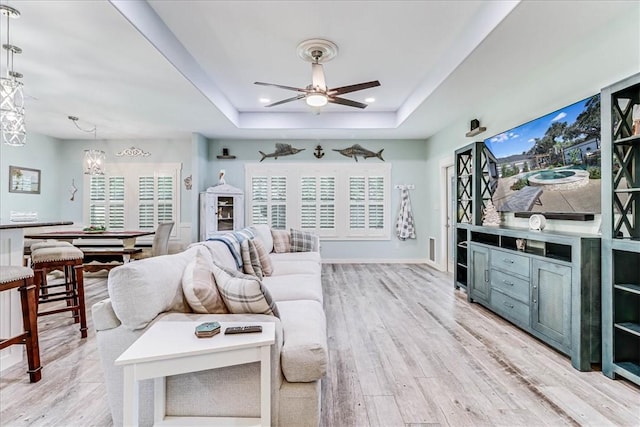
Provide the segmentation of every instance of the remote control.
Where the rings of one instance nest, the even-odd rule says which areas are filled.
[[[227,334],[234,334],[251,333],[262,332],[262,326],[260,325],[249,325],[251,326],[232,327],[228,327],[226,328],[224,333]]]

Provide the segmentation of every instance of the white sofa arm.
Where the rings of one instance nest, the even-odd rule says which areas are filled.
[[[96,331],[101,331],[116,328],[122,324],[113,310],[110,298],[95,303],[92,307],[92,315],[94,327]]]

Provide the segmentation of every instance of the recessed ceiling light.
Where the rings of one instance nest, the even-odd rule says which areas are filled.
[[[270,99],[268,98],[259,98],[259,102],[265,104],[270,102]]]
[[[375,102],[375,98],[371,97],[368,98],[367,99],[366,97],[365,102],[370,103],[371,103]]]

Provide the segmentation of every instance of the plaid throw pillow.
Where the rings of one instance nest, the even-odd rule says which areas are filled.
[[[218,291],[215,281],[210,263],[199,250],[194,258],[186,267],[183,274],[182,283],[183,293],[188,304],[195,313],[207,313],[220,314],[229,313]]]
[[[244,313],[273,315],[279,318],[279,313],[276,305],[269,292],[255,276],[246,275],[237,271],[227,269],[213,264],[213,271],[220,294],[230,312],[234,314],[240,314]]]
[[[243,271],[248,274],[256,276],[259,280],[263,278],[263,272],[261,264],[259,257],[258,252],[255,245],[254,240],[247,239],[241,242],[241,250],[243,262]]]
[[[256,238],[253,240],[258,256],[261,265],[262,271],[264,276],[271,276],[273,273],[273,267],[271,259],[266,249],[260,240]]]
[[[284,230],[273,230],[272,228],[271,232],[273,240],[274,252],[277,253],[286,253],[291,251],[290,235],[288,231]]]
[[[311,252],[314,248],[315,240],[315,236],[311,233],[293,229],[291,229],[290,232],[291,248],[291,252]]]

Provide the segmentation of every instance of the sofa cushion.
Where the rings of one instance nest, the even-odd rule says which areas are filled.
[[[291,228],[290,231],[290,252],[309,252],[313,250],[315,245],[316,236],[312,233],[299,230]]]
[[[235,314],[244,313],[267,314],[279,317],[279,311],[269,292],[255,276],[246,275],[236,271],[222,268],[214,264],[213,271],[220,294],[230,312]]]
[[[321,265],[317,263],[312,261],[307,261],[302,260],[298,261],[292,261],[274,262],[274,267],[273,276],[281,276],[293,274],[312,274],[320,276],[321,272]]]
[[[285,230],[271,230],[272,235],[273,239],[274,252],[279,253],[286,253],[291,251],[290,236],[289,232]]]
[[[261,266],[262,270],[264,276],[269,276],[273,274],[273,264],[269,254],[263,245],[260,239],[256,238],[253,242],[255,246]]]
[[[258,253],[254,242],[250,239],[246,239],[241,242],[241,252],[243,263],[243,269],[244,273],[255,276],[259,279],[263,279],[263,272],[262,267]]]
[[[320,276],[313,274],[291,274],[289,275],[265,277],[262,282],[264,286],[268,289],[273,299],[277,302],[295,300],[313,300],[322,303],[323,301],[322,285]]]
[[[120,320],[122,324],[131,330],[143,328],[159,314],[168,311],[189,312],[182,289],[182,278],[185,267],[195,256],[197,249],[192,248],[177,254],[153,257],[124,264],[111,270],[108,277],[108,290],[114,312]]]
[[[283,374],[288,382],[310,382],[322,378],[326,372],[328,356],[326,334],[326,321],[321,302],[306,300],[299,300],[297,301],[282,301],[277,303],[280,311],[280,318],[284,333],[284,340],[281,352],[281,363]]]
[[[267,253],[271,253],[273,250],[273,239],[270,227],[264,223],[260,225],[253,225],[252,227],[254,230],[256,235],[256,239],[260,240],[264,246]]]
[[[220,314],[229,313],[219,293],[213,274],[211,261],[208,254],[205,257],[204,247],[197,252],[195,257],[186,267],[183,274],[182,283],[182,287],[187,303],[195,313],[207,313]]]
[[[313,261],[319,264],[321,263],[321,257],[319,252],[313,251],[315,252],[307,252],[285,253],[271,253],[270,256],[271,260],[274,265],[279,262],[284,261]]]

